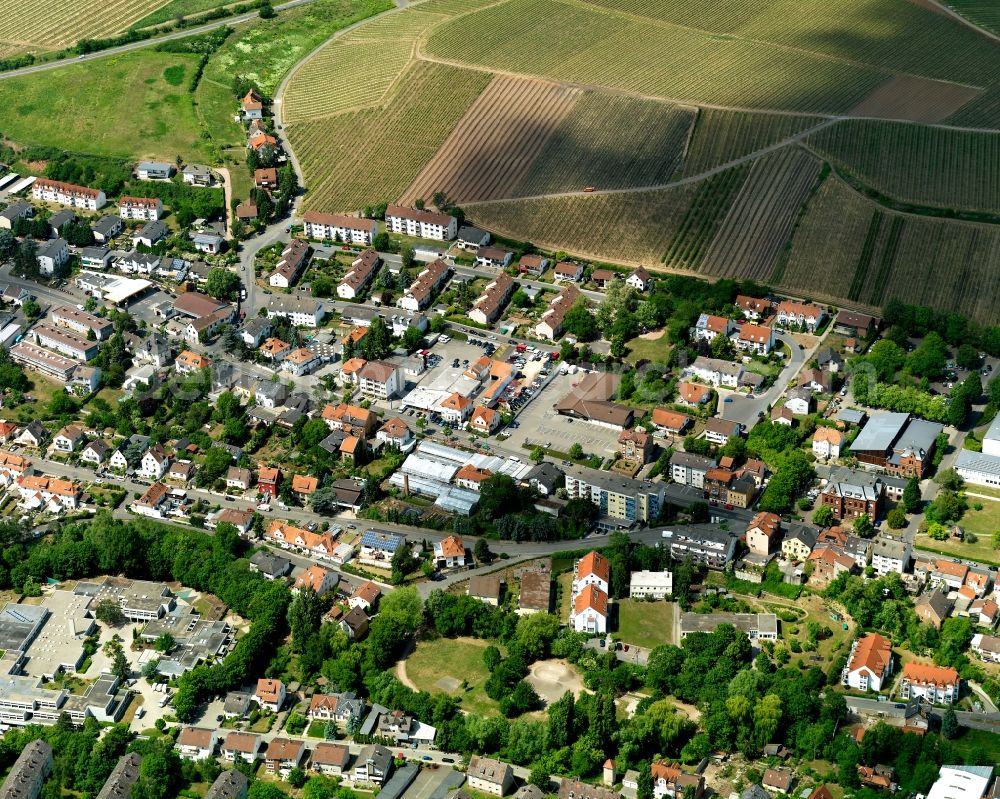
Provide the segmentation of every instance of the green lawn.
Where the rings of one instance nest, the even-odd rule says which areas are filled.
[[[677,607],[675,603],[659,601],[651,602],[640,600],[623,599],[617,603],[619,616],[618,636],[623,642],[649,648],[664,644],[675,644],[674,636]]]
[[[1000,762],[1000,735],[986,731],[963,728],[961,735],[956,739],[947,743],[952,750],[961,753],[964,762],[991,763]]]
[[[0,106],[12,112],[4,115],[3,132],[6,138],[20,145],[42,145],[99,155],[141,158],[158,158],[172,162],[177,155],[201,159],[205,154],[191,96],[186,90],[187,81],[197,65],[198,55],[162,53],[146,48],[113,57],[0,82]]]
[[[483,686],[489,674],[483,662],[483,652],[490,644],[486,641],[468,638],[449,639],[441,638],[434,640],[420,641],[414,652],[405,662],[406,675],[419,689],[434,693],[445,693],[460,700],[462,708],[471,713],[482,715],[494,715],[498,712],[497,705],[483,692]],[[463,681],[467,684],[463,689]]]
[[[967,531],[971,530],[976,533],[978,540],[974,543],[969,543],[950,538],[943,541],[935,540],[924,534],[917,533],[915,541],[915,545],[918,550],[925,550],[948,556],[956,556],[975,560],[989,564],[1000,564],[1000,551],[993,549],[992,544],[992,531],[1000,529],[1000,524],[994,524],[992,528],[986,527],[981,531],[975,526],[983,522],[987,515],[985,507],[983,512],[969,511],[963,518],[960,523]]]
[[[288,70],[339,29],[379,12],[393,7],[391,0],[317,0],[311,3],[282,12],[271,20],[256,20],[239,29],[211,59],[205,70],[205,77],[223,86],[232,86],[233,76],[242,75],[254,81],[268,97],[272,94]],[[236,112],[235,98],[232,98],[229,113]]]
[[[641,360],[652,361],[658,363],[667,363],[672,347],[667,337],[664,335],[654,340],[646,339],[639,337],[633,339],[626,343],[627,353],[627,360],[633,364]]]

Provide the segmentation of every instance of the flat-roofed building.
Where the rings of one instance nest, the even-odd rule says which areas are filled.
[[[682,640],[689,634],[697,632],[712,632],[721,625],[728,624],[744,632],[753,641],[776,641],[778,637],[778,620],[776,615],[771,613],[710,613],[706,614],[689,612],[681,614],[680,635]]]
[[[672,594],[672,573],[668,571],[654,571],[642,570],[632,572],[630,578],[629,597],[633,599],[645,599],[650,598],[661,600]]]

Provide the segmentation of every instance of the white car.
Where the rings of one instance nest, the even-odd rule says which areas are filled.
[[[450,337],[446,335],[441,335],[439,339],[440,343],[449,343],[450,341]]]

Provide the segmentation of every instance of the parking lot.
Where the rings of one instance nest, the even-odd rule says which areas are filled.
[[[581,445],[585,453],[605,456],[613,454],[617,449],[618,430],[559,415],[554,412],[553,407],[558,401],[572,390],[572,383],[580,377],[568,375],[557,375],[521,412],[517,418],[519,426],[508,430],[510,437],[504,448],[512,451],[520,449],[524,443],[545,445],[551,444],[550,448],[566,454],[575,442]]]

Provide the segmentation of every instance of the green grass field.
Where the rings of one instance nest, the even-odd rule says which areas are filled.
[[[1000,762],[1000,735],[986,731],[962,728],[961,733],[957,738],[949,742],[948,745],[952,752],[957,752],[964,758],[964,762],[987,763],[993,763]]]
[[[624,599],[617,602],[619,618],[617,636],[622,642],[646,648],[651,648],[664,644],[676,644],[674,633],[678,609],[676,604],[662,601],[650,602],[639,600]]]
[[[651,361],[657,363],[666,363],[673,348],[668,338],[664,336],[654,339],[644,338],[640,336],[625,343],[628,352],[627,360],[634,364],[641,360]]]
[[[0,106],[11,110],[3,119],[3,135],[17,144],[53,146],[70,151],[139,158],[158,158],[172,162],[176,155],[199,160],[207,155],[205,144],[199,137],[199,128],[191,96],[177,81],[185,82],[197,65],[197,55],[162,53],[144,49],[90,63],[70,65],[57,70],[0,81]]]
[[[249,24],[230,40],[213,56],[205,70],[205,77],[226,86],[231,86],[233,76],[242,75],[254,81],[266,95],[271,95],[288,70],[300,60],[341,28],[392,7],[391,0],[317,0],[309,4],[288,10],[269,20],[257,20]]]
[[[482,715],[492,715],[498,712],[496,705],[483,691],[483,686],[489,674],[483,662],[482,655],[489,642],[483,640],[466,638],[452,639],[421,640],[412,655],[405,660],[406,675],[419,689],[434,693],[444,693],[460,699],[462,708],[471,713]],[[460,687],[463,681],[467,683],[467,688]]]

